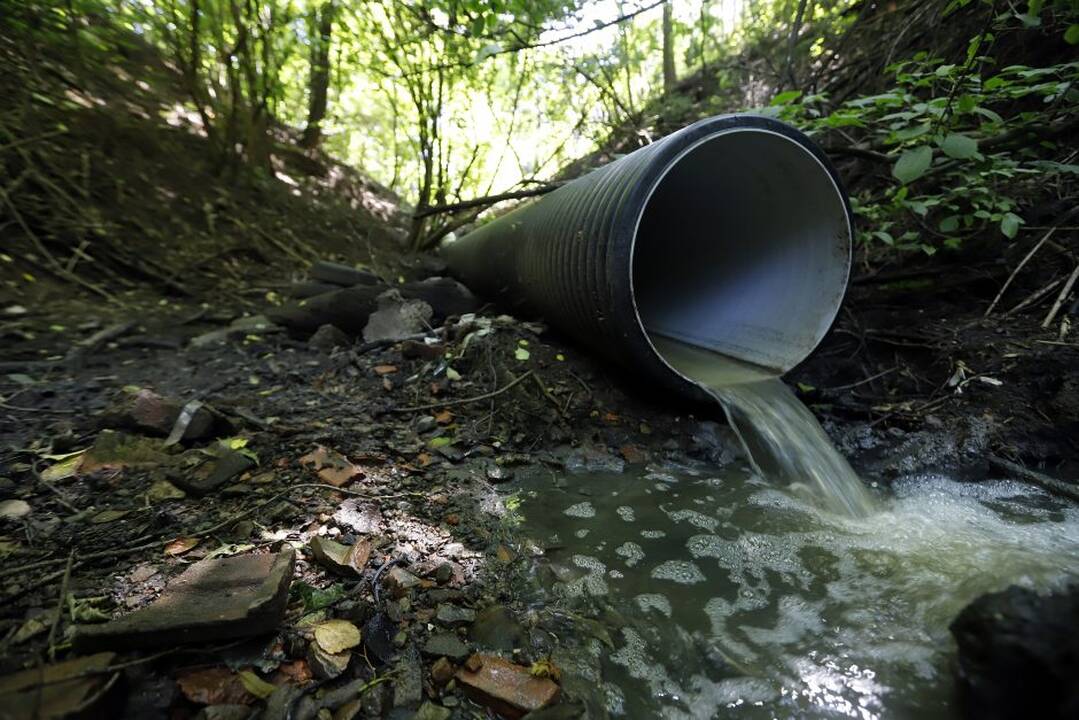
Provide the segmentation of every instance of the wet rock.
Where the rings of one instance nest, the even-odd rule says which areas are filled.
[[[456,671],[456,667],[445,657],[439,657],[431,667],[431,676],[433,681],[439,686],[444,685],[452,679]]]
[[[592,447],[581,447],[569,452],[563,462],[564,469],[571,474],[583,474],[600,472],[619,473],[624,471],[625,463],[623,459],[613,455],[602,448]]]
[[[381,279],[371,271],[329,261],[318,261],[313,264],[309,271],[310,277],[314,280],[342,287],[349,287],[359,285],[376,285],[382,283]]]
[[[446,562],[437,566],[434,572],[434,580],[440,585],[444,585],[452,580],[454,575],[454,566],[450,563]]]
[[[17,499],[13,499],[0,502],[0,520],[18,520],[30,514],[32,509],[29,503],[23,500]]]
[[[150,605],[106,624],[79,627],[74,637],[74,647],[79,653],[101,649],[124,650],[202,642],[218,642],[222,640],[257,635],[274,631],[283,618],[295,564],[294,551],[288,549],[278,554],[245,555],[221,559],[203,560],[193,565],[168,585],[160,597]]]
[[[689,434],[691,451],[696,455],[718,465],[725,465],[745,455],[741,445],[733,431],[729,426],[720,424],[713,421],[701,421],[692,425]]]
[[[527,714],[522,720],[575,720],[584,717],[585,709],[582,704],[572,703],[560,703]]]
[[[354,499],[350,499],[343,502],[334,513],[333,520],[343,529],[347,529],[362,535],[376,535],[383,532],[383,521],[381,513],[376,506]]]
[[[89,707],[100,702],[103,698],[99,697],[110,677],[106,674],[86,675],[99,671],[113,664],[115,653],[104,652],[40,668],[34,668],[0,678],[0,696],[2,703],[0,714],[3,718],[44,720],[74,716],[81,711],[87,716],[108,716],[101,713],[101,707]]]
[[[331,653],[322,648],[318,642],[311,642],[308,647],[307,660],[308,664],[316,678],[323,680],[331,680],[341,675],[347,668],[351,658],[351,653],[347,650],[337,653]]]
[[[225,705],[213,705],[202,708],[195,716],[193,720],[247,720],[252,714],[252,708],[245,705],[227,704]]]
[[[415,422],[415,429],[418,434],[423,434],[431,431],[437,428],[438,426],[436,419],[432,416],[422,416]]]
[[[363,641],[368,652],[381,662],[386,663],[396,654],[393,639],[397,632],[397,625],[383,612],[376,612],[365,624],[362,631]]]
[[[422,281],[405,283],[398,288],[404,297],[423,300],[432,308],[434,317],[440,319],[455,315],[461,315],[474,312],[479,308],[479,303],[475,296],[462,284],[450,278],[442,277],[433,277]]]
[[[446,720],[450,717],[451,713],[449,709],[427,701],[419,709],[413,716],[413,720]]]
[[[522,643],[525,637],[523,629],[508,608],[500,605],[495,605],[485,609],[479,613],[469,631],[469,638],[478,645],[484,648],[505,652],[509,652]]]
[[[470,624],[476,620],[476,612],[467,608],[462,608],[455,605],[445,604],[441,604],[437,608],[435,617],[436,621],[442,625],[449,627],[456,627]]]
[[[1013,586],[1002,592],[982,596],[966,607],[949,627],[958,645],[958,682],[966,716],[979,719],[1030,718],[1079,718],[1079,628],[1079,586],[1073,585],[1069,589],[1043,596],[1031,590]]]
[[[371,342],[385,340],[401,340],[430,328],[434,313],[431,306],[422,300],[406,299],[396,290],[390,289],[377,298],[378,309],[371,314],[363,332],[364,341]]]
[[[421,579],[401,567],[393,567],[386,574],[385,583],[393,598],[400,598],[410,593],[412,589],[421,585]]]
[[[124,391],[120,399],[100,417],[101,427],[129,430],[144,433],[168,436],[172,431],[185,406],[183,401],[173,398],[166,398],[146,388],[137,388]],[[215,423],[215,415],[209,407],[201,404],[191,413],[185,429],[179,439],[184,440],[193,440],[211,436]]]
[[[445,633],[430,636],[423,648],[423,654],[434,657],[445,657],[451,660],[460,662],[467,658],[470,653],[467,647],[456,635]]]
[[[382,718],[392,703],[394,695],[394,689],[390,683],[382,683],[367,690],[360,698],[361,709],[365,717],[372,718]],[[335,715],[334,720],[342,720]]]
[[[309,338],[308,343],[311,348],[327,353],[338,347],[346,347],[352,344],[352,339],[348,334],[331,324],[324,324]]]
[[[414,646],[410,646],[401,656],[394,667],[395,675],[393,682],[393,699],[392,703],[394,708],[418,706],[423,699],[423,672],[419,654]]]
[[[497,656],[478,655],[470,658],[468,665],[458,670],[455,677],[467,695],[474,701],[510,718],[519,718],[530,712],[539,710],[553,703],[558,698],[560,687],[548,678],[533,677],[527,667],[517,665]]]
[[[486,472],[487,479],[494,484],[507,482],[513,479],[515,473],[511,469],[499,464],[492,464],[487,467]]]
[[[208,494],[254,466],[254,461],[246,455],[221,444],[216,444],[209,450],[210,456],[192,469],[181,473],[173,478],[173,483],[186,491],[197,496]]]

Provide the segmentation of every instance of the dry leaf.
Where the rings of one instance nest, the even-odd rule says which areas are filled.
[[[334,450],[319,445],[314,451],[300,458],[300,463],[307,467],[312,467],[322,481],[335,486],[340,487],[361,473],[358,467],[349,462],[348,458]]]
[[[450,410],[445,409],[433,416],[438,424],[447,425],[453,422],[454,416]]]
[[[361,632],[355,625],[348,621],[340,619],[335,619],[323,622],[317,625],[314,630],[315,639],[318,644],[325,652],[336,655],[359,645],[361,638]]]
[[[247,670],[239,672],[239,676],[244,688],[250,693],[256,697],[263,700],[267,698],[276,690],[276,686],[264,680],[252,671]]]
[[[511,562],[514,557],[513,553],[505,545],[499,545],[496,551],[496,554],[499,561],[505,564]]]
[[[217,667],[190,672],[178,678],[177,682],[184,696],[191,702],[204,705],[235,704],[251,704],[255,698],[245,687],[240,677],[226,667]]]
[[[164,554],[170,556],[179,556],[191,550],[199,544],[200,540],[197,538],[178,538],[167,543],[164,549]]]
[[[305,686],[313,680],[313,675],[306,660],[301,659],[288,662],[282,663],[275,674],[274,679],[283,682],[298,686]]]
[[[109,509],[101,512],[91,518],[90,522],[93,524],[103,524],[113,522],[122,518],[129,514],[130,510],[123,510]]]
[[[373,368],[375,373],[379,375],[386,375],[398,372],[398,369],[395,365],[378,365]]]
[[[76,475],[83,460],[83,452],[79,452],[47,468],[41,474],[43,480],[50,482],[55,482],[69,478]]]

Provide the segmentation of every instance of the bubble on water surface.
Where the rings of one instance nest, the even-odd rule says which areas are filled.
[[[651,539],[658,539],[666,537],[666,532],[659,530],[643,530],[640,534],[642,538]]]
[[[670,601],[666,596],[656,593],[645,593],[638,595],[634,598],[637,605],[642,611],[647,612],[651,610],[659,612],[668,618],[672,617],[672,609]]]
[[[627,522],[634,522],[635,518],[635,513],[633,508],[629,506],[619,506],[616,511],[621,519]]]
[[[630,567],[636,565],[640,560],[644,559],[645,555],[640,545],[631,541],[627,541],[614,550],[618,556],[625,558],[625,564]]]
[[[651,571],[651,578],[659,580],[667,580],[681,584],[693,584],[705,581],[705,577],[697,565],[689,561],[669,560],[662,563]]]
[[[564,514],[571,517],[586,518],[591,518],[595,517],[596,513],[595,509],[591,503],[585,500],[584,502],[578,503],[564,510]]]

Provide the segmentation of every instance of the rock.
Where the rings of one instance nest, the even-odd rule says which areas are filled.
[[[452,564],[447,562],[444,562],[436,567],[434,574],[435,581],[440,585],[444,585],[452,580],[454,575],[454,568]]]
[[[442,358],[446,351],[446,347],[443,343],[434,342],[430,343],[416,340],[407,340],[402,343],[401,348],[401,353],[403,357],[408,359],[435,360]]]
[[[123,396],[110,408],[103,413],[100,419],[101,426],[164,436],[170,435],[185,406],[183,401],[173,398],[166,398],[146,388],[136,388],[123,391]],[[178,439],[183,440],[193,440],[208,437],[212,434],[215,425],[216,417],[213,411],[205,405],[199,405],[190,416],[185,429]]]
[[[281,330],[276,323],[265,315],[238,317],[228,327],[199,335],[190,341],[189,347],[197,349],[224,342],[235,336],[251,334],[252,333],[265,334]]]
[[[482,647],[503,652],[509,652],[522,643],[525,636],[522,626],[518,623],[513,615],[505,606],[495,605],[484,610],[478,614],[469,631],[469,636],[472,641]]]
[[[491,483],[496,484],[512,480],[514,476],[513,470],[502,465],[492,464],[486,468],[486,476]]]
[[[312,554],[320,564],[338,574],[346,576],[355,577],[361,573],[369,558],[371,549],[370,541],[363,540],[351,546],[341,544],[320,536],[314,536],[309,544]]]
[[[348,529],[358,534],[365,535],[377,535],[383,533],[383,522],[381,513],[376,506],[356,499],[350,499],[343,502],[333,514],[333,520],[344,529]]]
[[[578,448],[570,452],[563,461],[564,470],[572,474],[584,474],[601,472],[620,473],[624,471],[625,462],[622,458],[615,456],[603,449],[589,446]]]
[[[448,709],[428,701],[426,701],[413,716],[412,720],[447,720],[450,716],[452,712]]]
[[[396,654],[393,639],[397,631],[396,624],[383,612],[376,612],[365,624],[362,631],[363,642],[366,648],[376,659],[383,663],[387,663]]]
[[[248,706],[240,704],[228,704],[224,705],[213,705],[204,707],[194,716],[194,720],[247,720],[252,714],[252,708]]]
[[[432,308],[434,317],[440,319],[455,315],[459,316],[477,311],[480,304],[474,295],[462,284],[450,278],[434,277],[422,281],[405,283],[397,288],[403,297],[423,300]]]
[[[308,647],[307,662],[315,677],[321,680],[330,680],[339,676],[347,669],[351,656],[351,652],[347,650],[339,653],[331,653],[322,648],[318,642],[311,642]]]
[[[394,689],[390,683],[382,683],[367,690],[360,699],[362,711],[367,718],[379,718],[383,717],[393,701],[394,693]],[[335,715],[334,720],[343,720]]]
[[[0,678],[0,696],[2,700],[0,715],[4,718],[46,720],[53,718],[71,717],[80,713],[87,717],[108,717],[99,708],[89,707],[104,699],[100,695],[111,677],[107,674],[85,675],[112,666],[116,653],[103,652],[97,654],[78,658],[61,663],[27,670]]]
[[[435,418],[432,416],[426,415],[428,416],[423,416],[418,419],[415,424],[415,429],[417,434],[423,434],[431,431],[437,428],[438,424]]]
[[[1079,586],[1074,585],[1066,590],[1042,596],[1029,589],[1013,586],[1002,592],[982,596],[966,607],[949,627],[958,645],[958,683],[966,717],[991,719],[1018,718],[1079,718],[1079,598]]]
[[[198,496],[204,495],[220,487],[238,475],[254,466],[254,461],[246,455],[221,444],[215,444],[210,451],[211,456],[193,469],[174,478],[174,483],[184,490]]]
[[[396,289],[390,289],[377,298],[378,309],[371,314],[363,332],[363,337],[366,342],[385,340],[402,340],[428,329],[431,325],[433,314],[432,307],[422,300],[406,300]]]
[[[472,656],[479,659],[479,667],[474,672],[467,667],[459,669],[455,677],[465,692],[473,701],[486,706],[509,718],[518,718],[552,704],[558,698],[560,687],[550,679],[533,677],[527,667],[517,665],[495,655]],[[471,667],[476,667],[476,662],[470,662]]]
[[[153,482],[147,494],[148,499],[152,502],[161,502],[169,500],[176,500],[183,499],[187,497],[186,493],[178,488],[167,480],[160,479]]]
[[[585,716],[585,709],[582,704],[574,703],[560,703],[527,714],[522,720],[576,720]]]
[[[312,279],[342,287],[349,287],[359,285],[377,285],[383,281],[373,272],[330,261],[317,261],[310,267],[309,274]]]
[[[331,324],[323,324],[308,340],[309,346],[317,350],[327,353],[338,347],[346,347],[352,344],[352,339],[348,334]]]
[[[466,645],[455,635],[447,633],[431,635],[422,649],[425,655],[437,657],[445,657],[458,662],[465,660],[470,654]]]
[[[30,514],[32,508],[29,504],[23,500],[17,499],[11,499],[0,502],[0,519],[5,520],[18,520]]]
[[[439,686],[444,685],[452,679],[456,671],[456,667],[445,657],[439,657],[431,667],[431,676],[433,681]]]
[[[391,594],[395,598],[400,598],[410,593],[412,589],[420,585],[422,581],[418,577],[401,567],[396,566],[387,571],[385,582]]]
[[[170,456],[165,453],[162,440],[139,437],[112,430],[104,430],[98,434],[94,444],[84,455],[79,465],[79,474],[89,473],[101,469],[140,468],[154,467],[169,461]]]
[[[394,667],[395,675],[393,682],[393,708],[417,707],[423,699],[423,673],[419,655],[414,646],[410,646],[401,656]]]
[[[76,651],[83,652],[104,649],[124,650],[223,640],[262,634],[275,630],[283,618],[295,564],[294,551],[289,549],[277,554],[246,555],[201,561],[193,565],[169,584],[159,598],[150,605],[106,624],[78,627],[73,641]]]
[[[440,624],[449,627],[454,627],[466,625],[475,621],[476,615],[475,611],[470,609],[448,604],[442,604],[437,607],[435,618]]]

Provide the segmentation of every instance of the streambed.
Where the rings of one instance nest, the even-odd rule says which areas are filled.
[[[1015,583],[1049,589],[1079,576],[1079,510],[1033,487],[1003,478],[972,485],[929,474],[898,479],[888,492],[876,490],[883,510],[861,520],[820,511],[810,498],[768,483],[737,461],[720,469],[710,465],[651,466],[628,473],[522,477],[507,489],[516,496],[521,531],[544,551],[536,561],[527,601],[538,611],[567,621],[555,659],[572,682],[614,716],[632,718],[791,717],[954,717],[951,660],[955,652],[947,624],[973,598]]]

